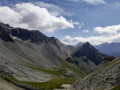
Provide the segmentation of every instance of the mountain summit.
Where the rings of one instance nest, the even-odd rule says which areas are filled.
[[[106,55],[105,55],[101,53],[96,49],[88,42],[87,42],[83,44],[78,47],[77,50],[73,55],[73,57],[80,57],[85,56],[96,65],[100,64]]]

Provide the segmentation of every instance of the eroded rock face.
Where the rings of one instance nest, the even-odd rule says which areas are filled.
[[[118,58],[114,60],[103,64],[97,67],[94,72],[89,75],[79,82],[75,84],[73,88],[76,90],[110,90],[115,87],[119,85],[120,85],[120,58]]]
[[[8,26],[3,25],[5,24],[0,23],[0,38],[5,41],[7,42],[10,41],[8,42],[13,42],[13,40],[8,33],[8,32],[6,31],[10,29],[6,27]]]

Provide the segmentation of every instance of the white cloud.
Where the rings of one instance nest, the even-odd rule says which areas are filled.
[[[6,6],[0,6],[0,22],[7,23],[15,27],[20,27],[30,29],[39,29],[37,30],[51,32],[62,29],[70,28],[74,28],[74,26],[71,22],[66,20],[63,16],[55,16],[50,13],[46,8],[42,8],[33,4],[29,3],[24,3],[20,4],[16,4],[15,8],[11,8]]]
[[[98,4],[103,4],[107,3],[103,0],[82,0],[89,4],[97,5]]]
[[[89,33],[89,30],[84,30],[81,32],[85,33]]]
[[[74,2],[79,2],[81,0],[68,0]]]
[[[118,42],[120,43],[120,25],[111,25],[113,26],[101,27],[95,27],[94,30],[95,31],[99,34],[101,35],[86,37],[77,37],[65,36],[61,41],[66,44],[71,45],[75,45],[80,42],[82,42],[83,43],[88,41],[89,42],[94,45],[98,45],[103,43],[107,43]],[[87,30],[86,31],[87,33]]]
[[[78,26],[76,27],[80,29],[85,25],[82,21],[82,23],[78,22],[73,22],[71,19],[71,22],[72,24]]]
[[[115,25],[104,27],[96,27],[95,26],[94,31],[101,34],[111,34],[109,35],[113,34],[111,35],[116,34],[119,32],[120,32],[120,23],[119,25]]]
[[[78,22],[73,22],[71,19],[71,23],[73,23],[75,25],[80,25],[80,23]]]
[[[71,0],[69,1],[76,2],[83,1],[89,4],[97,5],[100,4],[106,4],[105,0]]]
[[[82,23],[80,23],[78,27],[80,29],[81,28],[85,25],[82,21]]]
[[[69,16],[71,16],[71,14],[65,11],[61,8],[53,4],[43,2],[39,1],[39,2],[34,3],[40,7],[45,8],[53,15],[56,16],[64,15]]]
[[[115,6],[120,7],[120,2],[116,2],[115,5]]]
[[[13,23],[15,27],[16,26],[18,22],[19,22],[22,17],[20,14],[10,8],[6,6],[2,7],[0,7],[0,22],[12,24],[13,26]]]
[[[65,36],[61,41],[65,44],[70,45],[75,45],[80,42],[82,42],[83,43],[88,41],[89,42],[93,45],[98,45],[104,43],[109,43],[116,42],[120,42],[120,33],[114,36],[103,36],[105,35],[101,36],[97,36],[87,37],[86,38],[82,37],[75,37],[73,38],[69,36]]]

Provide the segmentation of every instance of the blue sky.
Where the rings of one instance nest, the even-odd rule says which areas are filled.
[[[118,0],[33,0],[6,0],[0,0],[1,3],[0,8],[0,21],[6,23],[10,24],[12,26],[21,27],[31,29],[37,29],[39,30],[48,36],[53,36],[57,38],[66,44],[74,45],[79,42],[84,42],[89,41],[91,44],[96,45],[104,43],[120,42],[120,1]],[[11,11],[9,16],[3,11],[7,10]],[[30,15],[25,16],[27,11]],[[3,19],[5,15],[6,15],[7,19]],[[40,25],[42,21],[43,22],[42,25]],[[31,8],[30,9],[30,10],[27,9]],[[12,16],[11,17],[11,18],[8,17]],[[7,7],[9,8],[4,8]],[[36,13],[35,15],[33,14]]]

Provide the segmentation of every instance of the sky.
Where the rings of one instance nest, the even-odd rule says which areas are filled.
[[[50,37],[55,37],[65,44],[70,45],[75,45],[80,42],[83,43],[88,41],[89,42],[93,45],[97,45],[105,43],[120,43],[120,1],[118,0],[0,0],[0,22],[2,22],[11,26],[15,27],[19,27],[31,30],[38,30]]]

